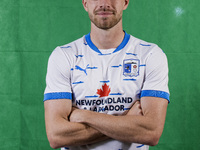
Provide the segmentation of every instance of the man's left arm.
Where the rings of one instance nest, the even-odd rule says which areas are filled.
[[[168,102],[166,99],[154,97],[142,97],[140,101],[142,111],[143,115],[133,115],[134,110],[136,109],[140,109],[133,106],[129,111],[127,115],[123,116],[116,116],[99,113],[86,110],[81,110],[77,109],[73,112],[71,117],[71,121],[76,122],[85,123],[111,138],[121,141],[132,143],[139,143],[153,146],[158,144],[158,142],[162,133],[164,126]]]

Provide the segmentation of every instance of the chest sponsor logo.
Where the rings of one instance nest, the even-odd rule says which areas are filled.
[[[75,101],[75,105],[79,107],[80,108],[89,110],[99,112],[113,111],[117,112],[119,111],[124,112],[124,111],[129,109],[129,107],[128,106],[132,104],[134,100],[133,99],[132,97],[125,97],[121,96],[124,94],[120,93],[112,93],[111,90],[110,86],[105,83],[100,89],[97,89],[96,95],[90,96],[85,96],[85,99],[77,100]]]
[[[132,76],[137,77],[139,75],[139,71],[140,61],[139,59],[125,59],[123,65],[123,75],[125,76],[134,77]]]

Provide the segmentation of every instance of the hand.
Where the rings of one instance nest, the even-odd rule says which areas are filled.
[[[126,115],[137,115],[142,116],[143,114],[141,106],[140,101],[136,101],[129,111],[128,111]]]
[[[72,107],[72,111],[69,117],[70,122],[82,122],[83,120],[83,116],[86,111],[87,110],[82,110],[75,107]]]

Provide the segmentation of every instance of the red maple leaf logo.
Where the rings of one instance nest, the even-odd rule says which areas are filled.
[[[108,96],[111,90],[107,84],[105,83],[106,84],[102,85],[102,89],[97,89],[97,94],[101,96],[99,97],[103,97]]]

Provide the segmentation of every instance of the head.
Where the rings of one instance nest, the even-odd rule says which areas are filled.
[[[128,7],[129,1],[130,0],[82,0],[83,5],[85,9],[88,13],[92,24],[101,29],[107,30],[113,27],[121,21],[122,19],[123,10],[124,10]]]

